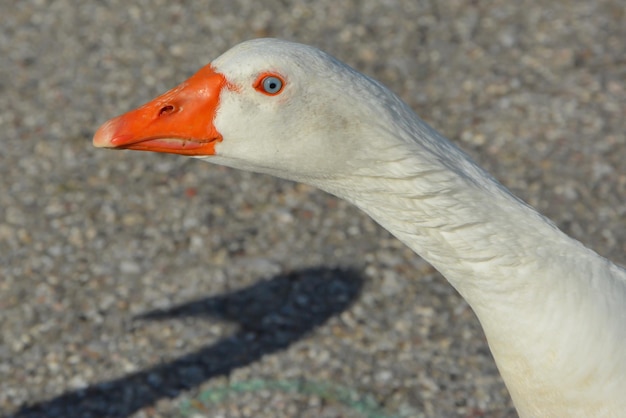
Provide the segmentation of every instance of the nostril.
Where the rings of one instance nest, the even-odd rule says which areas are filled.
[[[174,106],[170,105],[165,105],[167,106],[163,106],[159,111],[158,115],[159,117],[173,112],[174,110]]]

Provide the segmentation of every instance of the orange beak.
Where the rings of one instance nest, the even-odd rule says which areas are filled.
[[[211,66],[207,65],[186,81],[180,85],[138,108],[108,121],[99,128],[93,139],[94,146],[104,148],[127,149],[168,153],[196,156],[215,155],[215,144],[223,139],[213,123],[218,106],[221,89],[227,84],[224,76],[215,72]]]

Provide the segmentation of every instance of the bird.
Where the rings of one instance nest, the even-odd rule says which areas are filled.
[[[408,105],[386,87],[315,47],[278,39],[263,38],[246,41],[231,48],[179,85],[142,106],[105,122],[92,137],[95,147],[147,151],[185,155],[221,165],[266,174],[311,185],[354,204],[437,269],[468,303],[480,322],[495,361],[520,417],[626,417],[626,270],[589,249],[559,230],[555,224],[517,197],[473,161],[467,154],[422,120]]]

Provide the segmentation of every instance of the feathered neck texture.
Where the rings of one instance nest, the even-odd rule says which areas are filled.
[[[355,204],[441,272],[473,308],[485,330],[491,350],[519,411],[522,416],[609,416],[616,399],[624,399],[619,407],[626,406],[626,399],[620,395],[626,384],[626,357],[621,351],[626,340],[626,308],[626,272],[562,233],[554,224],[517,198],[479,167],[465,154],[413,115],[412,131],[403,129],[384,140],[379,136],[379,149],[348,163],[355,168],[343,176],[313,182],[322,188]],[[588,392],[595,384],[598,393]]]

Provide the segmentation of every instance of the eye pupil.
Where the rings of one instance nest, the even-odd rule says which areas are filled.
[[[262,84],[263,89],[266,93],[273,94],[277,94],[281,90],[283,85],[282,81],[278,77],[272,76],[268,76],[263,79]]]

